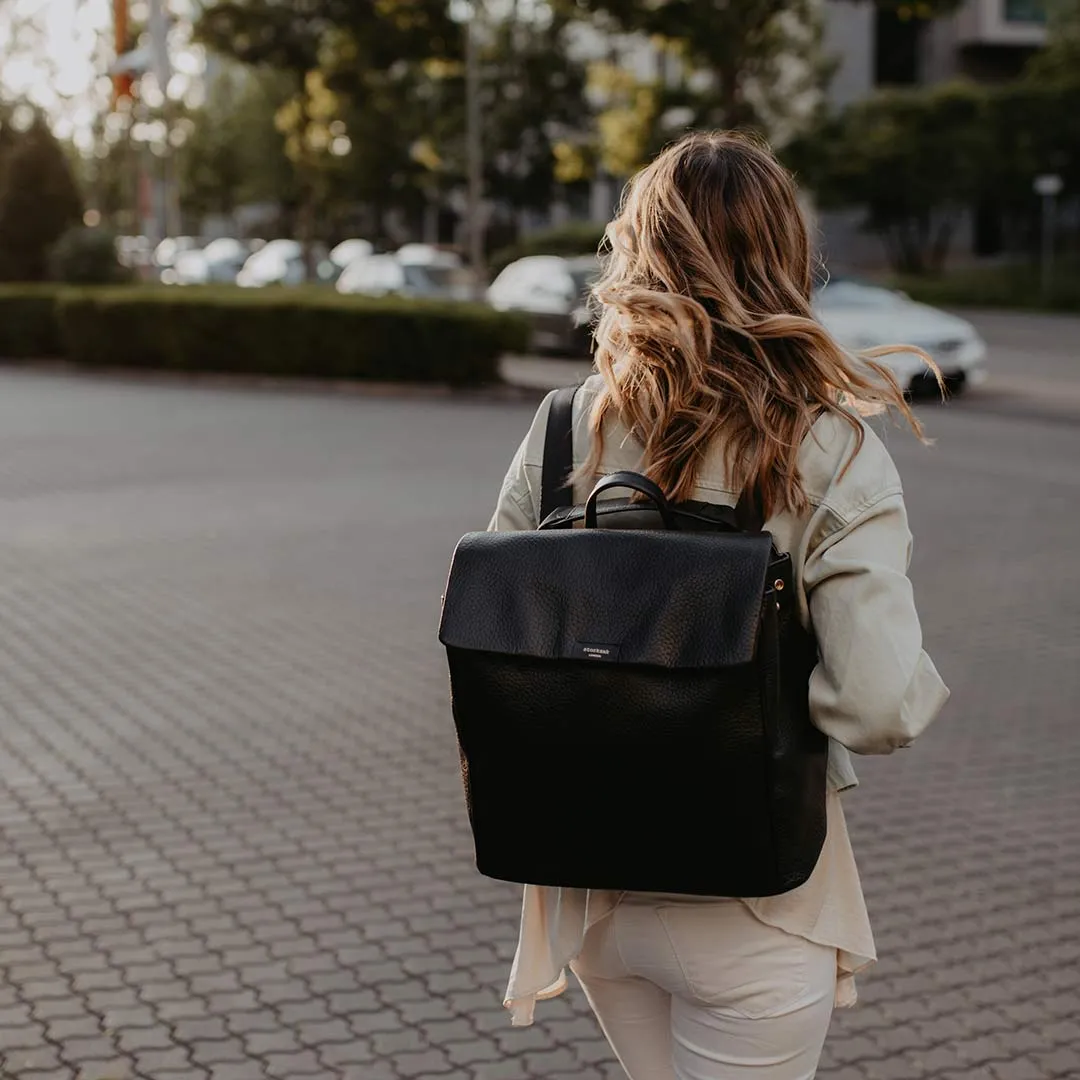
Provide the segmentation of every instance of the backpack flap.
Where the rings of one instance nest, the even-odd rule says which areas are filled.
[[[605,661],[665,668],[724,668],[750,663],[755,657],[765,595],[771,591],[772,540],[768,534],[666,532],[607,530],[557,530],[515,533],[476,533],[465,536],[456,550],[447,587],[439,640],[449,648],[553,660]]]

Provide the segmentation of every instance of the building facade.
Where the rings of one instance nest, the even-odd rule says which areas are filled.
[[[928,22],[900,19],[896,14],[857,0],[825,0],[824,48],[838,65],[828,90],[829,103],[838,110],[868,96],[880,87],[925,85],[960,77],[992,82],[1015,78],[1033,53],[1046,43],[1046,0],[966,0],[955,14]],[[880,240],[862,230],[862,210],[822,212],[816,224],[833,272],[881,269],[885,259]],[[975,214],[959,227],[953,246],[956,258],[969,258],[987,247],[987,240]]]
[[[877,86],[926,84],[963,76],[979,80],[994,81],[1016,77],[1031,54],[1046,42],[1046,0],[966,0],[956,13],[927,23],[912,19],[906,20],[891,12],[857,0],[825,0],[825,49],[839,64],[828,96],[835,106],[842,107],[871,93]]]

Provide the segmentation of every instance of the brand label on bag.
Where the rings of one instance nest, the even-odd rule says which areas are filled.
[[[575,642],[573,648],[573,654],[579,658],[606,661],[614,661],[618,660],[620,648],[618,645],[601,643],[583,642]]]

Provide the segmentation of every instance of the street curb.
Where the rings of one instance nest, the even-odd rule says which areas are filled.
[[[16,360],[0,359],[0,372],[50,374],[76,378],[113,380],[132,384],[228,390],[413,400],[536,402],[544,397],[546,390],[504,382],[479,386],[457,387],[442,383],[401,383],[340,379],[267,376],[254,374],[113,367],[86,367],[55,360]]]

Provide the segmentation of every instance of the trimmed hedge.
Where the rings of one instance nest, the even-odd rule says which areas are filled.
[[[54,291],[53,327],[63,345],[58,353],[77,365],[96,368],[130,368],[407,382],[432,382],[465,385],[496,381],[500,354],[525,349],[528,328],[519,318],[476,305],[344,296],[322,289],[243,290],[235,288],[108,287]],[[26,355],[0,348],[0,355]]]
[[[55,285],[0,285],[0,357],[8,359],[37,359],[63,357],[65,349],[56,314],[56,301],[59,290]]]
[[[527,235],[515,244],[494,252],[489,261],[491,274],[496,274],[512,262],[520,258],[532,255],[559,255],[569,257],[596,254],[605,233],[605,225],[588,222],[575,222],[556,228]]]
[[[907,292],[913,299],[936,306],[971,307],[1069,312],[1080,312],[1080,266],[1063,260],[1056,268],[1048,296],[1041,291],[1039,267],[1026,264],[958,269],[939,276],[905,276],[894,278],[891,284]]]

